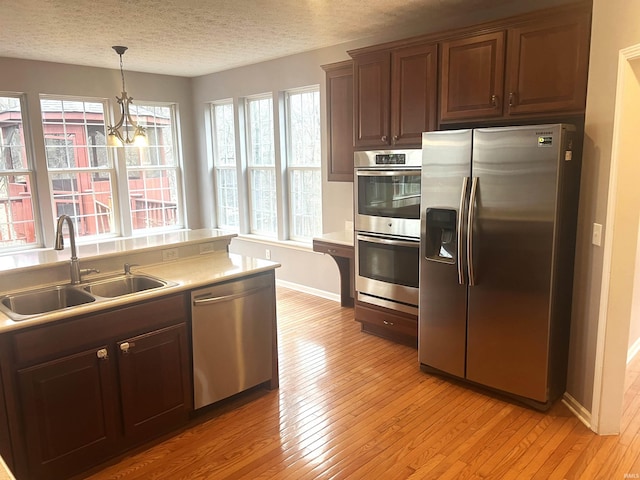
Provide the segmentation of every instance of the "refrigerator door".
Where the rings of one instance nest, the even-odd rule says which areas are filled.
[[[467,379],[491,387],[542,402],[547,401],[550,316],[550,300],[554,237],[559,172],[563,159],[563,128],[560,124],[539,126],[480,129],[474,131],[472,172],[477,179],[475,196],[471,194],[470,242],[469,253],[472,275],[468,298]]]
[[[419,358],[422,364],[462,378],[465,374],[466,324],[466,311],[467,284],[464,249],[466,208],[471,164],[472,130],[458,130],[423,133],[423,160],[421,186],[421,219],[419,329]]]

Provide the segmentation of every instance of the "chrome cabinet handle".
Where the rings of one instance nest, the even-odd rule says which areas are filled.
[[[398,135],[394,135],[393,137],[393,141],[394,143],[397,142],[398,138],[399,138]]]
[[[509,95],[509,105],[510,107],[515,106],[517,102],[516,95],[514,92],[510,92]]]
[[[465,283],[463,259],[463,231],[464,223],[463,219],[464,215],[464,209],[469,178],[470,177],[464,177],[462,183],[462,189],[460,199],[457,228],[457,252],[458,280],[460,285],[464,285]]]
[[[498,98],[495,94],[491,96],[491,103],[493,107],[497,109],[498,107]]]
[[[102,349],[97,350],[96,354],[98,359],[105,360],[109,359],[108,358],[108,352],[106,348],[102,348]]]
[[[381,137],[381,141],[383,142],[387,142],[387,137],[388,136],[384,135]]]
[[[120,349],[123,354],[127,354],[129,353],[129,349],[135,345],[135,343],[131,342],[124,342],[120,344]]]
[[[329,254],[333,254],[337,253],[337,250],[332,248],[328,248],[327,251]]]
[[[476,207],[475,206],[476,197],[478,181],[478,177],[473,177],[469,203],[469,211],[467,229],[467,264],[468,270],[469,286],[475,286],[475,277],[473,255],[473,225]]]
[[[377,237],[371,236],[357,235],[355,239],[360,240],[367,242],[388,245],[407,247],[415,248],[419,248],[420,242],[418,241],[414,241],[396,240]]]
[[[390,322],[386,320],[383,320],[383,322],[385,325],[392,326],[394,325],[394,322]]]

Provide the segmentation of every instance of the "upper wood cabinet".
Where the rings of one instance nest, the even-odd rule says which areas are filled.
[[[571,113],[584,111],[586,99],[590,29],[590,16],[588,12],[580,12],[558,18],[546,18],[508,30],[508,39],[506,73],[506,115],[537,114],[551,112],[566,112]]]
[[[437,45],[433,44],[419,45],[364,53],[350,52],[354,59],[354,115],[355,149],[380,148],[387,148],[391,146],[416,147],[421,146],[421,132],[435,129],[436,124],[437,80]]]
[[[493,33],[448,41],[442,43],[442,60],[440,78],[441,85],[440,102],[440,121],[449,121],[502,116],[502,103],[504,72],[505,32],[500,31]]]
[[[561,14],[540,14],[507,24],[507,29],[443,41],[442,46],[440,109],[440,121],[444,123],[468,120],[482,120],[500,117],[505,118],[539,117],[560,114],[578,114],[584,112],[586,95],[590,27],[590,12],[583,8],[564,9]]]
[[[392,52],[391,109],[391,143],[396,146],[421,146],[422,140],[422,132],[435,130],[437,123],[437,59],[438,49],[436,44],[420,45],[399,49]]]
[[[353,61],[347,61],[321,66],[325,72],[326,84],[326,111],[328,148],[327,152],[328,168],[328,181],[353,181]]]

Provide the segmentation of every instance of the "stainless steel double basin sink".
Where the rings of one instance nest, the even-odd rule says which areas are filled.
[[[149,290],[166,287],[174,284],[151,276],[136,274],[118,274],[75,285],[67,284],[22,291],[0,297],[0,310],[16,321],[27,320],[35,316],[85,304],[103,301],[125,295],[130,295]]]

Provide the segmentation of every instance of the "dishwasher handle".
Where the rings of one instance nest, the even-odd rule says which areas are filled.
[[[246,290],[241,292],[229,295],[216,297],[210,297],[198,298],[193,300],[193,306],[203,306],[228,301],[247,296],[252,295],[266,289],[270,288],[270,286],[264,286]]]

